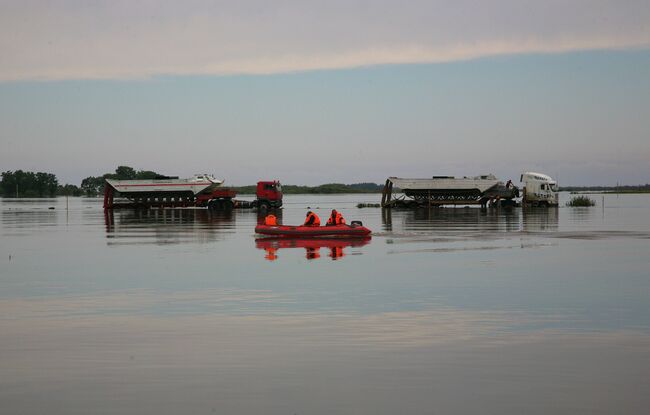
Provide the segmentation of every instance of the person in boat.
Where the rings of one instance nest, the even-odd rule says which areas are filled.
[[[316,214],[311,211],[308,211],[306,215],[306,219],[303,225],[304,226],[313,226],[315,227],[320,226],[320,219]]]
[[[327,221],[326,226],[333,226],[338,225],[345,224],[345,220],[341,214],[334,209],[333,209],[330,216]]]
[[[276,216],[272,214],[268,214],[265,218],[264,220],[264,224],[268,226],[277,226],[277,220]]]

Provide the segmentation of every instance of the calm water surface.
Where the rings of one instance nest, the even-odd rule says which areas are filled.
[[[649,413],[650,397],[650,195],[604,196],[593,194],[597,207],[521,211],[463,209],[407,211],[355,208],[357,202],[376,202],[377,195],[287,196],[281,219],[288,224],[302,222],[308,205],[324,218],[335,207],[349,220],[361,220],[375,232],[371,240],[350,242],[255,240],[255,212],[210,213],[204,210],[118,211],[105,216],[99,199],[69,198],[47,199],[0,199],[0,412],[10,414],[397,414],[540,414]]]

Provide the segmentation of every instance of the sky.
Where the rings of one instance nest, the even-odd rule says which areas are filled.
[[[236,186],[264,179],[279,179],[284,183],[312,185],[329,182],[383,182],[387,176],[475,175],[493,173],[505,180],[530,170],[549,174],[565,185],[650,184],[650,5],[647,1],[569,0],[527,1],[280,1],[47,1],[0,1],[0,167],[1,171],[20,169],[54,172],[62,182],[78,184],[84,177],[103,174],[122,164],[182,177],[207,171]]]

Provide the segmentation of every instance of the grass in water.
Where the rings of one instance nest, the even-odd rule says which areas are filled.
[[[595,201],[586,196],[579,196],[572,198],[568,203],[567,201],[566,206],[573,207],[588,207],[595,206]]]

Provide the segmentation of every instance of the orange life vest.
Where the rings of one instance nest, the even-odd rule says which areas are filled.
[[[272,214],[270,214],[265,217],[265,225],[270,226],[276,226],[277,224],[276,216]]]
[[[327,225],[336,225],[345,224],[345,220],[339,212],[336,212],[336,214],[330,215],[329,219],[328,217]]]
[[[309,212],[304,224],[304,226],[320,226],[320,220],[318,216],[312,212]]]

